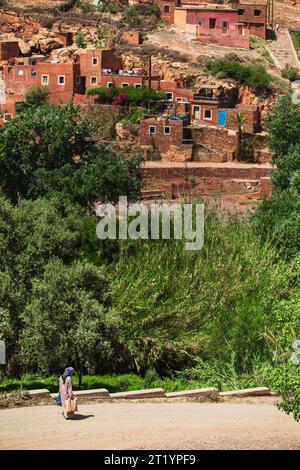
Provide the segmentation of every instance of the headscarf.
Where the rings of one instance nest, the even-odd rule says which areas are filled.
[[[62,376],[63,383],[65,383],[67,377],[72,375],[76,372],[75,371],[73,367],[67,367],[64,372]]]

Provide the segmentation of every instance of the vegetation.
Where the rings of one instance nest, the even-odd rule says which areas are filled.
[[[252,88],[259,91],[263,91],[269,88],[272,80],[270,75],[267,72],[264,66],[260,64],[245,64],[235,60],[231,60],[220,58],[216,58],[208,61],[206,65],[208,71],[214,75],[216,75],[221,78],[231,78],[246,84]]]
[[[129,105],[134,106],[142,106],[146,107],[156,102],[161,101],[165,97],[164,93],[159,93],[154,90],[147,88],[136,88],[132,87],[124,88],[120,88],[115,86],[110,88],[100,87],[94,88],[88,91],[89,96],[98,96],[101,102],[112,103],[114,99],[120,95],[120,94],[124,94],[126,98],[124,104],[128,103]]]
[[[244,134],[244,127],[247,123],[247,117],[240,112],[235,112],[232,118],[232,122],[236,125],[237,129],[237,144],[236,149],[234,153],[234,158],[238,161],[242,161],[253,162],[254,158],[254,144],[253,139],[246,138]]]
[[[293,82],[300,79],[300,74],[298,69],[294,67],[287,65],[286,64],[285,70],[284,68],[281,74],[283,78],[287,79],[291,82]]]
[[[55,194],[62,201],[85,206],[91,204],[98,198],[105,200],[118,200],[119,195],[128,195],[129,199],[137,199],[141,186],[140,169],[140,157],[130,157],[126,158],[109,148],[91,141],[95,131],[95,124],[87,118],[81,119],[80,108],[70,104],[65,106],[54,106],[46,104],[38,107],[28,107],[17,115],[14,119],[0,129],[0,162],[2,170],[0,177],[0,186],[7,196],[15,203],[19,197],[38,199],[40,196],[50,198]]]
[[[79,48],[86,49],[87,45],[85,41],[83,33],[79,32],[78,32],[76,36],[75,43],[76,41],[76,44]]]
[[[300,361],[299,345],[300,239],[300,113],[290,96],[281,97],[267,120],[270,146],[274,153],[274,193],[269,200],[263,200],[256,213],[241,216],[231,213],[224,215],[212,208],[207,210],[205,222],[205,244],[201,251],[185,252],[184,241],[154,240],[150,241],[98,240],[95,231],[97,220],[90,210],[96,199],[115,203],[122,194],[135,201],[141,192],[140,157],[127,158],[103,144],[93,143],[101,125],[101,115],[91,123],[92,111],[83,116],[75,106],[50,106],[35,90],[15,118],[0,129],[0,185],[3,193],[0,197],[0,337],[7,345],[8,359],[1,391],[6,392],[18,387],[33,388],[46,384],[53,391],[57,386],[57,376],[66,365],[74,365],[85,388],[103,386],[112,391],[160,386],[169,391],[198,386],[215,386],[221,389],[268,385],[283,394],[282,409],[300,419],[300,405],[298,365]],[[143,89],[105,89],[112,99],[125,95],[128,106],[117,108],[103,125],[109,135],[116,117],[135,121],[152,99]],[[241,140],[244,122],[237,116]],[[7,397],[0,396],[0,406],[7,406]],[[102,94],[100,88],[92,93]]]
[[[35,107],[48,103],[49,97],[49,91],[48,87],[42,86],[44,87],[36,87],[30,88],[26,91],[25,96],[25,100],[26,101],[22,102],[22,106],[25,102],[25,105],[31,106],[35,106]]]
[[[267,129],[269,133],[269,144],[274,153],[274,160],[277,168],[274,174],[273,181],[275,189],[274,193],[269,201],[263,201],[256,214],[256,231],[261,234],[263,240],[267,240],[277,247],[278,256],[289,261],[289,267],[293,266],[294,272],[291,282],[297,287],[280,301],[275,311],[275,320],[273,335],[270,339],[272,343],[275,367],[273,374],[274,386],[283,396],[280,408],[288,413],[292,413],[296,420],[300,421],[299,367],[300,362],[299,345],[300,332],[299,313],[299,293],[298,278],[300,242],[300,194],[299,190],[300,152],[300,131],[299,108],[289,95],[280,98],[269,117],[267,123]]]
[[[292,31],[290,32],[295,48],[297,53],[300,58],[300,32],[298,31]]]

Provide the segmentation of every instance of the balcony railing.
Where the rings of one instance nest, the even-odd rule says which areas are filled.
[[[220,100],[221,99],[214,97],[210,97],[198,95],[194,95],[193,98],[193,100],[202,101],[216,102],[217,104]]]
[[[111,75],[128,76],[139,77],[143,76],[143,72],[142,70],[138,71],[126,70],[118,70],[106,69],[102,69],[102,74],[105,75]]]

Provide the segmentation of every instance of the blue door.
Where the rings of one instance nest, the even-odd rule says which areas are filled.
[[[218,111],[218,125],[221,126],[225,127],[226,125],[226,111]]]

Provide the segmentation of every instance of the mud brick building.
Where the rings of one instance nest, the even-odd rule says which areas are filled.
[[[238,10],[226,5],[186,5],[174,9],[174,24],[184,29],[189,33],[193,35],[196,40],[204,44],[217,44],[223,46],[250,48],[250,34],[248,26],[239,23],[239,19]]]
[[[138,31],[127,31],[122,34],[122,41],[130,45],[137,46],[141,44],[142,42],[142,37],[140,32]]]
[[[233,0],[232,2],[224,0],[208,0],[204,1],[198,0],[156,0],[161,12],[161,17],[166,21],[176,25],[182,28],[192,35],[200,42],[204,44],[217,44],[225,46],[249,48],[249,44],[250,33],[262,38],[266,38],[266,31],[267,23],[271,21],[268,17],[268,0]]]
[[[51,62],[46,60],[30,58],[26,63],[19,63],[12,66],[8,65],[3,67],[3,78],[5,82],[6,88],[13,90],[17,94],[24,95],[29,87],[39,87],[44,86],[49,89],[49,99],[50,103],[61,103],[65,104],[71,101],[75,93],[84,92],[80,80],[80,64],[75,64],[59,63]]]
[[[62,43],[63,47],[67,47],[72,45],[74,42],[73,33],[71,32],[62,32],[60,31],[56,33],[57,39]]]
[[[19,49],[19,45],[18,41],[12,41],[6,40],[8,41],[4,41],[0,42],[0,59],[1,61],[5,61],[19,56],[20,51]]]
[[[191,133],[187,134],[182,120],[174,120],[163,117],[159,117],[157,118],[151,118],[142,120],[140,124],[139,135],[139,142],[144,152],[145,159],[148,159],[148,155],[154,150],[158,151],[162,160],[173,161],[171,160],[182,161],[192,160],[193,144],[189,138]]]

